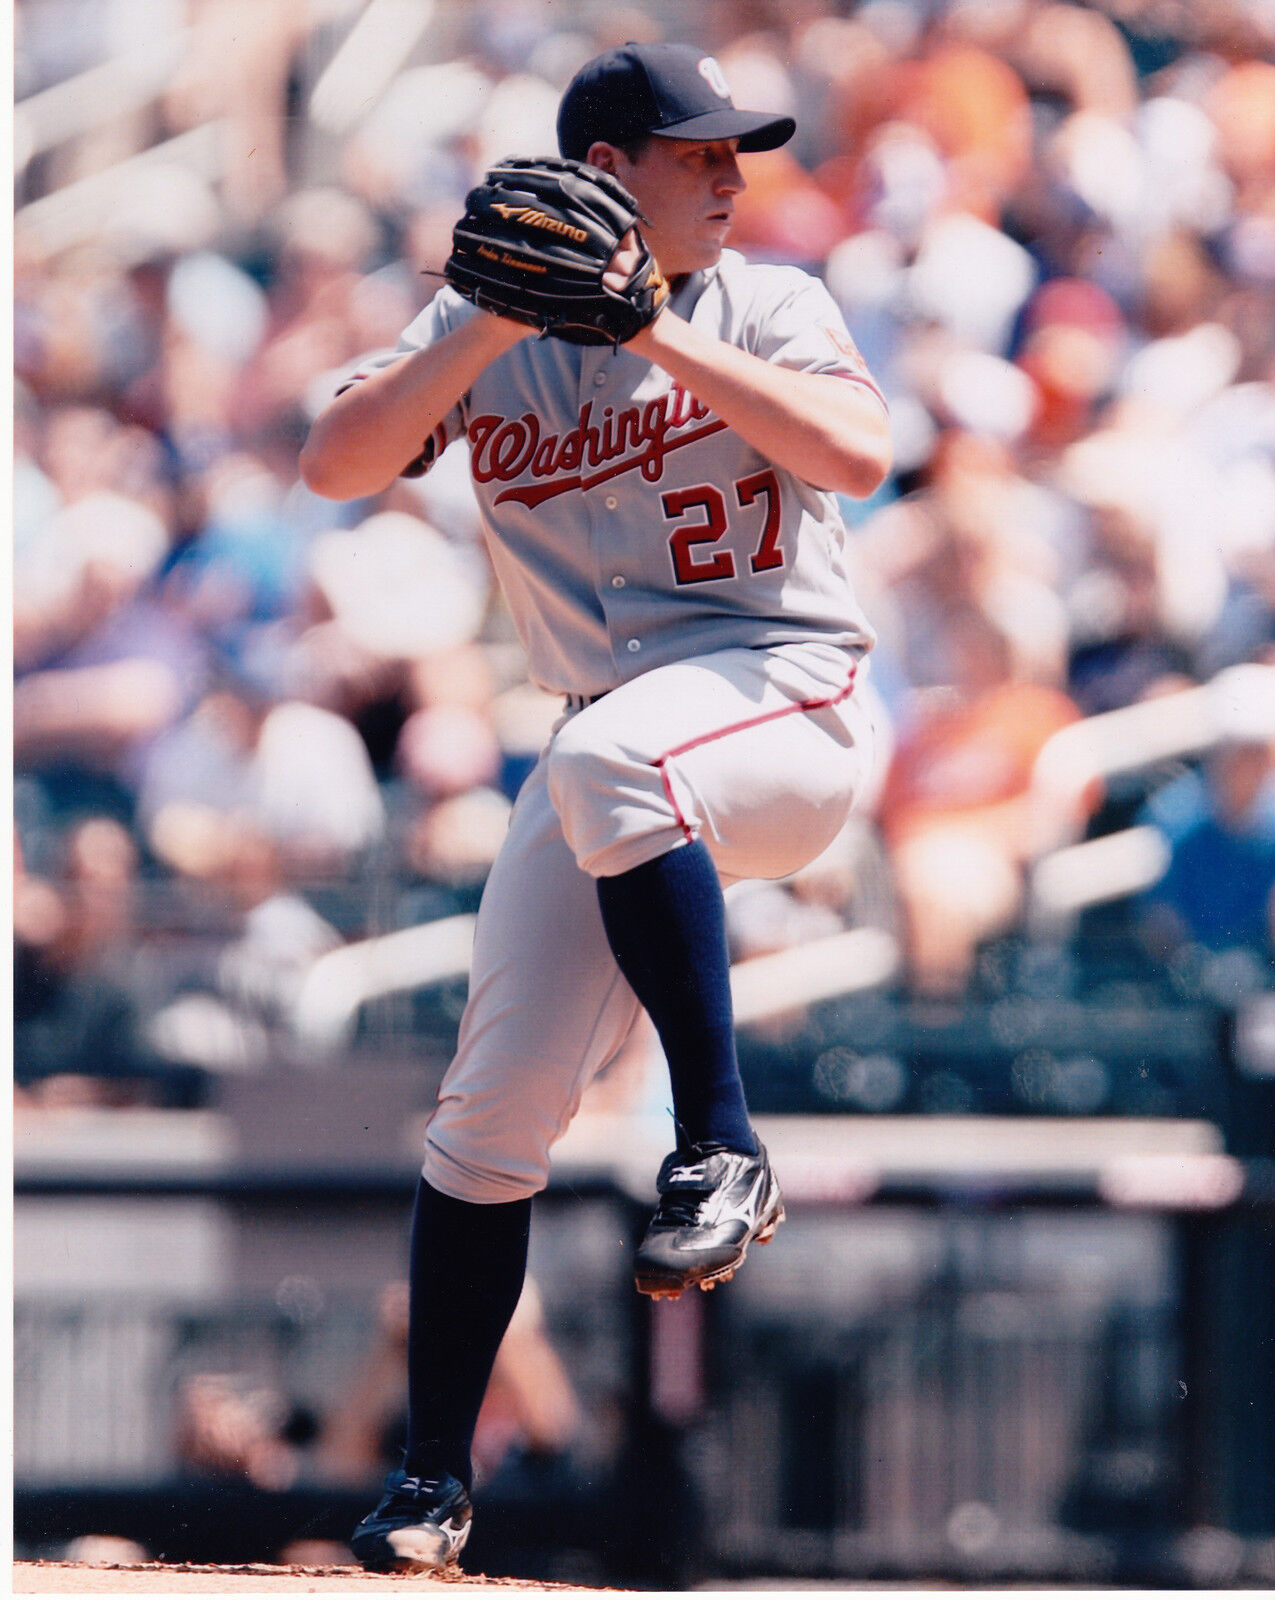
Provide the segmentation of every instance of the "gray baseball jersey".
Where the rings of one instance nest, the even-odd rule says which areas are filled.
[[[850,590],[837,500],[774,466],[656,367],[627,350],[527,338],[487,368],[427,442],[407,475],[423,471],[452,438],[468,435],[473,478],[487,525],[492,560],[536,682],[551,692],[593,696],[667,662],[717,649],[768,646],[817,638],[863,651],[874,637]],[[748,264],[737,252],[725,251],[717,267],[691,275],[670,300],[673,310],[706,332],[778,365],[842,377],[879,395],[825,286],[796,268]],[[445,286],[380,364],[427,345],[477,312]]]
[[[851,594],[837,501],[768,461],[656,367],[629,351],[527,338],[484,370],[406,470],[423,472],[451,440],[466,434],[492,559],[536,682],[567,697],[563,718],[516,802],[509,833],[483,893],[460,1043],[429,1125],[423,1171],[430,1184],[456,1198],[485,1204],[533,1194],[547,1181],[550,1148],[569,1123],[587,1083],[621,1049],[639,1008],[608,947],[593,879],[626,871],[695,837],[704,839],[724,879],[785,876],[811,860],[832,841],[871,774],[874,730],[857,683],[874,635]],[[876,389],[825,287],[796,268],[752,265],[728,250],[715,268],[694,274],[673,294],[672,308],[693,324],[766,360]],[[446,287],[375,368],[431,343],[477,312]]]

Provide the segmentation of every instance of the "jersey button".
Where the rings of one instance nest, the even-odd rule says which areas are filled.
[[[606,383],[607,377],[604,371],[599,370],[595,373],[593,381],[595,386],[600,387]]]
[[[618,498],[613,496],[607,496],[604,503],[608,510],[615,510],[618,505]]]
[[[627,648],[630,653],[635,653],[641,650],[641,642],[637,639],[629,639],[627,642]]]
[[[626,585],[626,579],[621,575],[614,575],[611,580],[611,586],[615,589],[623,589]]]

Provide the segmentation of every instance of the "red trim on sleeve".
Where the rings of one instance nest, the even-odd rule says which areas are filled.
[[[863,375],[840,371],[833,371],[824,375],[835,377],[863,386],[879,401],[888,414],[889,410],[888,403],[876,383],[870,378]]]

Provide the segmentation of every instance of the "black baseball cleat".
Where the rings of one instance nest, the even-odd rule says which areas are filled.
[[[781,1194],[763,1146],[755,1156],[731,1150],[718,1143],[706,1142],[675,1150],[663,1162],[656,1181],[660,1202],[635,1256],[635,1278],[637,1290],[656,1299],[675,1299],[689,1286],[709,1290],[735,1276],[751,1242],[768,1243],[785,1214]]]
[[[473,1508],[462,1483],[448,1474],[439,1479],[413,1477],[398,1469],[387,1476],[381,1502],[358,1526],[349,1544],[358,1561],[369,1571],[416,1573],[440,1569],[457,1558],[469,1535]]]

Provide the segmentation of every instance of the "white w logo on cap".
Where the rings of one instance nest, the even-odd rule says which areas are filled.
[[[704,56],[698,63],[698,71],[719,98],[729,101],[730,95],[729,87],[719,63],[713,56]]]

